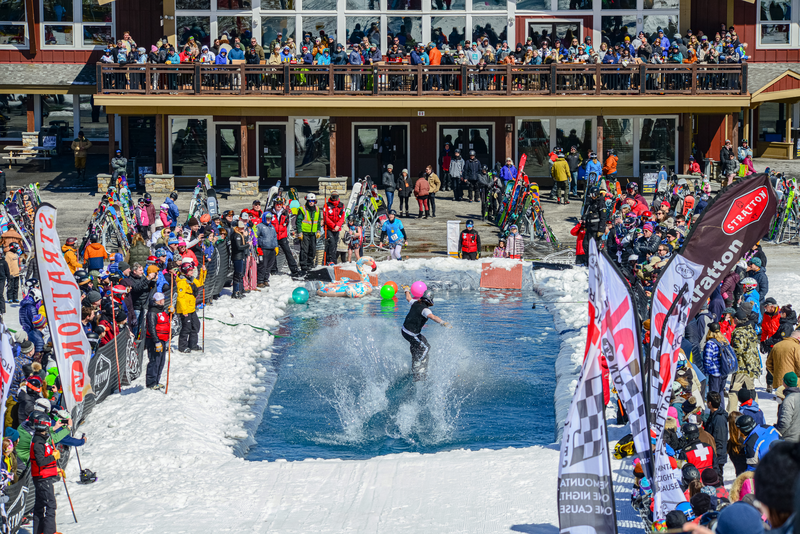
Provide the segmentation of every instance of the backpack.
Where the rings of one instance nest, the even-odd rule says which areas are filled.
[[[633,439],[632,434],[628,434],[619,440],[617,444],[615,445],[613,454],[616,459],[622,459],[626,457],[633,456],[634,452],[635,452]]]
[[[719,359],[719,367],[721,376],[725,377],[739,371],[738,358],[730,345],[726,343],[722,344],[713,340],[712,341],[717,344],[720,350]]]

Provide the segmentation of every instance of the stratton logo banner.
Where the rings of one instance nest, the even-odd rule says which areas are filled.
[[[724,219],[722,226],[723,232],[728,235],[732,235],[738,232],[761,219],[765,213],[769,200],[768,189],[766,186],[762,186],[757,189],[749,192],[735,199],[731,205]]]

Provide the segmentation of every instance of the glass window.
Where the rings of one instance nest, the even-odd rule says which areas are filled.
[[[361,42],[364,37],[367,37],[370,43],[380,47],[381,45],[380,21],[378,17],[372,16],[364,16],[360,17],[354,16],[346,17],[346,36],[347,42],[353,44]]]
[[[113,43],[112,32],[111,26],[105,26],[83,25],[83,36],[84,34],[83,44],[93,46],[104,46],[110,43]]]
[[[261,0],[261,10],[295,10],[295,0]]]
[[[619,177],[633,177],[633,121],[630,119],[604,119],[603,142],[603,146],[602,163],[607,158],[609,149],[614,149],[618,159],[617,168]]]
[[[787,21],[791,20],[791,0],[761,0],[760,5],[760,21]]]
[[[440,50],[445,43],[455,50],[456,45],[465,41],[465,30],[466,18],[457,16],[440,16],[442,17],[433,16],[431,19],[431,41],[435,43]]]
[[[556,145],[563,148],[566,154],[569,152],[572,146],[576,146],[584,161],[588,161],[588,155],[592,150],[592,122],[591,118],[556,118]]]
[[[550,176],[550,162],[549,158],[550,148],[550,119],[526,119],[517,121],[518,136],[518,154],[521,158],[522,154],[527,154],[527,161],[525,167],[525,173],[532,177],[541,177]]]
[[[50,45],[73,45],[73,25],[45,25],[45,44]]]
[[[188,42],[189,37],[193,36],[200,45],[205,45],[210,46],[210,17],[187,17],[177,16],[176,21],[178,43],[181,47]]]
[[[422,17],[387,17],[388,34],[390,39],[397,35],[401,45],[404,45],[407,51],[417,43],[422,41]]]
[[[592,0],[558,0],[558,10],[591,10],[593,6],[592,5]]]
[[[321,31],[324,35],[336,38],[337,34],[337,18],[334,16],[303,16],[302,28],[304,33],[310,33],[315,37],[321,37]],[[284,35],[284,40],[288,37]]]
[[[496,48],[502,41],[507,39],[507,21],[506,17],[473,17],[472,41],[488,37],[490,44]]]
[[[85,136],[90,139],[108,139],[108,124],[105,109],[101,106],[94,105],[93,95],[80,95],[80,124],[79,131],[84,131]]]
[[[517,5],[517,11],[524,10],[533,10],[537,11],[546,10],[550,10],[551,6],[549,0],[518,0]]]
[[[421,0],[387,0],[387,8],[394,11],[399,10],[421,10]]]
[[[431,10],[465,10],[466,4],[465,0],[431,0]]]
[[[303,0],[303,11],[320,10],[336,10],[337,6],[337,0]]]
[[[217,0],[217,9],[222,10],[247,10],[251,9],[251,4],[250,0]]]
[[[49,22],[69,22],[73,21],[73,0],[44,0],[44,16],[43,20]]]
[[[12,45],[25,44],[25,37],[24,33],[25,27],[24,25],[0,25],[0,45]]]
[[[623,42],[625,36],[628,35],[633,39],[636,32],[636,15],[625,15],[621,16],[602,16],[602,40],[612,45]]]
[[[648,38],[651,44],[658,35],[657,30],[661,27],[664,31],[664,35],[669,37],[671,41],[673,36],[679,32],[678,19],[678,15],[645,15],[643,18],[643,30],[646,36],[651,36]]]
[[[266,52],[272,53],[266,49],[273,40],[277,40],[277,36],[280,31],[281,35],[281,45],[288,37],[296,40],[295,23],[295,17],[262,17],[261,27],[262,29],[262,46]],[[262,1],[263,8],[263,0]]]
[[[17,22],[23,22],[26,20],[25,15],[25,4],[24,0],[3,0],[0,3],[0,21]]]
[[[98,0],[82,0],[82,18],[83,22],[112,22],[112,14],[113,4],[109,3],[102,5],[100,5]]]
[[[329,176],[330,171],[330,148],[329,119],[295,119],[294,131],[295,145],[295,176],[309,177]]]
[[[790,30],[790,25],[786,24],[760,24],[761,40],[761,44],[770,45],[775,45],[779,44],[782,45],[789,44]]]
[[[252,18],[248,16],[244,17],[232,16],[219,16],[217,19],[217,33],[221,36],[226,33],[229,37],[229,41],[231,45],[237,37],[243,42],[249,42],[252,34]]]
[[[380,10],[380,0],[346,0],[346,10]]]
[[[479,11],[496,10],[507,10],[507,0],[473,0],[473,10]]]
[[[27,101],[28,95],[22,94],[0,94],[0,138],[12,138],[21,139],[22,133],[27,131]]]
[[[632,9],[636,9],[636,0],[602,0],[602,9],[607,10]]]
[[[207,10],[211,9],[211,0],[176,0],[176,9],[183,10]]]
[[[769,142],[784,142],[785,126],[784,104],[772,102],[764,102],[758,108],[758,119],[759,117],[758,132],[759,140]]]
[[[579,23],[537,23],[531,22],[528,26],[528,37],[532,38],[537,47],[541,47],[541,44],[544,39],[548,39],[552,43],[556,38],[561,40],[564,43],[571,43],[573,38],[578,38],[580,42],[580,27]]]
[[[660,118],[658,119],[639,119],[639,160],[641,165],[646,162],[658,163],[659,167],[664,164],[670,173],[674,171],[675,167],[676,145],[676,118]]]
[[[181,118],[174,118],[171,127],[172,149],[172,172],[177,176],[204,176],[208,171],[208,165],[206,159],[206,152],[208,136],[208,127],[206,119]]]

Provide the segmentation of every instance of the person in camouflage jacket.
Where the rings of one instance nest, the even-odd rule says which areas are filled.
[[[750,390],[754,390],[754,379],[761,375],[761,361],[759,353],[759,339],[754,328],[746,316],[743,309],[739,311],[734,319],[736,326],[731,336],[731,347],[737,356],[739,369],[733,376],[729,393],[729,407],[738,406],[738,390],[744,387]]]

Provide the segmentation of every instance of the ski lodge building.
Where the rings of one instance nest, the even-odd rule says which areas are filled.
[[[97,149],[111,155],[118,146],[140,174],[174,175],[176,186],[194,186],[198,177],[209,172],[223,189],[234,179],[256,182],[262,189],[280,180],[289,185],[308,185],[325,176],[380,178],[388,163],[415,176],[429,164],[439,171],[446,142],[466,153],[474,149],[480,162],[490,165],[527,154],[526,172],[543,187],[551,185],[547,156],[553,147],[578,145],[580,152],[616,150],[620,178],[637,179],[663,165],[682,173],[690,155],[717,160],[724,140],[748,139],[756,155],[790,159],[797,155],[800,145],[800,77],[800,19],[800,0],[400,0],[4,0],[0,5],[0,143],[19,145],[25,132],[49,132],[65,150],[81,128]],[[694,64],[647,64],[421,65],[389,61],[387,54],[396,36],[409,53],[416,43],[447,45],[455,56],[458,42],[485,38],[494,47],[559,38],[566,47],[589,38],[595,47],[643,32],[651,43],[660,28],[668,39],[702,31],[711,42],[720,28],[734,27],[750,58],[746,63]],[[256,63],[240,60],[228,65],[200,63],[124,65],[99,62],[106,45],[127,33],[148,52],[164,34],[179,51],[190,41],[212,47],[219,36],[249,44],[252,37],[265,51],[265,60]],[[302,45],[306,33],[346,45],[365,39],[379,48],[384,60],[370,65],[270,64],[271,43]]]

